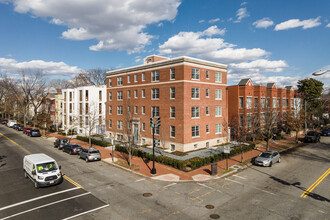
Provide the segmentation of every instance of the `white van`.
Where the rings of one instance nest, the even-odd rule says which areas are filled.
[[[25,178],[29,178],[34,182],[35,186],[35,188],[39,188],[39,186],[45,186],[54,185],[62,182],[61,166],[58,166],[58,165],[54,159],[42,153],[38,153],[40,154],[33,154],[25,156],[23,160],[23,166]]]
[[[7,126],[11,128],[11,126],[12,128],[14,124],[17,124],[17,121],[15,120],[9,120],[7,124]]]

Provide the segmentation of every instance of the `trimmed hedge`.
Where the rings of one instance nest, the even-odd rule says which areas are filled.
[[[216,154],[208,157],[202,158],[197,157],[184,161],[182,161],[167,157],[163,156],[155,156],[155,161],[175,168],[180,170],[184,170],[186,166],[192,169],[196,169],[209,164],[226,159],[227,155],[223,153],[219,153],[221,154]],[[256,146],[253,144],[249,145],[246,145],[238,146],[231,150],[229,157],[235,156],[236,155],[241,154],[242,151],[245,152],[251,151]],[[132,154],[134,156],[140,157],[148,160],[152,160],[152,154],[137,149],[133,149]],[[128,152],[126,148],[118,145],[116,145],[115,148],[116,151],[122,152],[127,154]]]
[[[91,141],[92,144],[104,147],[106,147],[110,145],[111,144],[105,141],[97,140],[92,138]],[[89,138],[87,137],[79,136],[78,135],[76,139],[89,143]]]

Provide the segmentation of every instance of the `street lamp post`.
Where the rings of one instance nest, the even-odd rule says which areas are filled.
[[[151,170],[151,174],[154,175],[156,174],[155,161],[155,147],[158,146],[159,142],[159,140],[157,140],[154,138],[155,130],[156,126],[158,129],[160,126],[160,117],[157,117],[156,120],[156,124],[154,121],[154,117],[151,117],[150,120],[150,127],[152,128],[153,142],[153,168]]]

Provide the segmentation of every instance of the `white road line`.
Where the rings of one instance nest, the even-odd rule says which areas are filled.
[[[226,180],[230,180],[228,181],[234,182],[239,184],[244,185],[244,184],[238,181],[233,180],[226,178],[224,179]]]
[[[261,189],[256,188],[254,189],[260,190],[266,193],[268,193],[272,195],[277,195],[275,194],[265,190],[261,190]]]
[[[246,186],[253,188],[260,191],[273,195],[277,195],[273,193],[265,190],[254,187],[254,186],[247,185]],[[226,178],[225,179],[230,181],[233,182],[234,182],[241,185],[245,185],[244,183],[242,183],[238,181],[233,180]]]
[[[109,206],[109,204],[103,206],[87,211],[83,212],[73,216],[71,216],[67,218],[66,218],[62,220],[66,220],[74,218],[88,213],[101,209]]]
[[[232,175],[238,178],[240,178],[245,180],[248,179],[237,175]]]
[[[146,179],[144,178],[134,181],[137,182],[144,181]]]
[[[321,210],[318,210],[319,212],[324,214],[325,212]]]
[[[14,214],[10,216],[8,216],[4,218],[1,219],[3,220],[8,219],[16,216],[30,212],[38,209],[46,207],[52,205],[62,202],[72,199],[83,196],[91,193],[89,192],[82,194],[71,197],[57,201],[56,202],[48,203],[48,204],[36,207],[22,212]]]
[[[17,203],[10,205],[0,208],[0,211],[10,208],[21,205],[27,203],[41,199],[45,198],[59,194],[74,190],[78,189],[82,189],[79,187],[74,187],[76,188],[72,188],[65,190],[57,192],[42,196],[38,197],[28,200],[27,200]]]
[[[199,185],[207,188],[214,189],[216,188],[214,188],[209,186],[201,183],[196,183]],[[221,191],[216,189],[216,191],[222,193]]]
[[[165,188],[178,184],[176,183],[172,183],[170,184],[163,187],[164,188]]]

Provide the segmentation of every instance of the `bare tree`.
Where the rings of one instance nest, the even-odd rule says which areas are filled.
[[[265,106],[262,106],[261,121],[261,133],[262,137],[266,140],[266,150],[269,150],[269,139],[270,141],[273,136],[274,132],[274,130],[277,121],[276,112],[271,104],[269,100],[268,99]]]
[[[300,102],[295,102],[294,105],[295,106],[294,109],[297,109],[297,112],[293,111],[295,110],[291,110],[283,117],[286,117],[286,125],[289,130],[295,131],[296,135],[295,141],[298,143],[298,134],[303,128],[303,127],[305,120],[305,116],[304,111]]]

